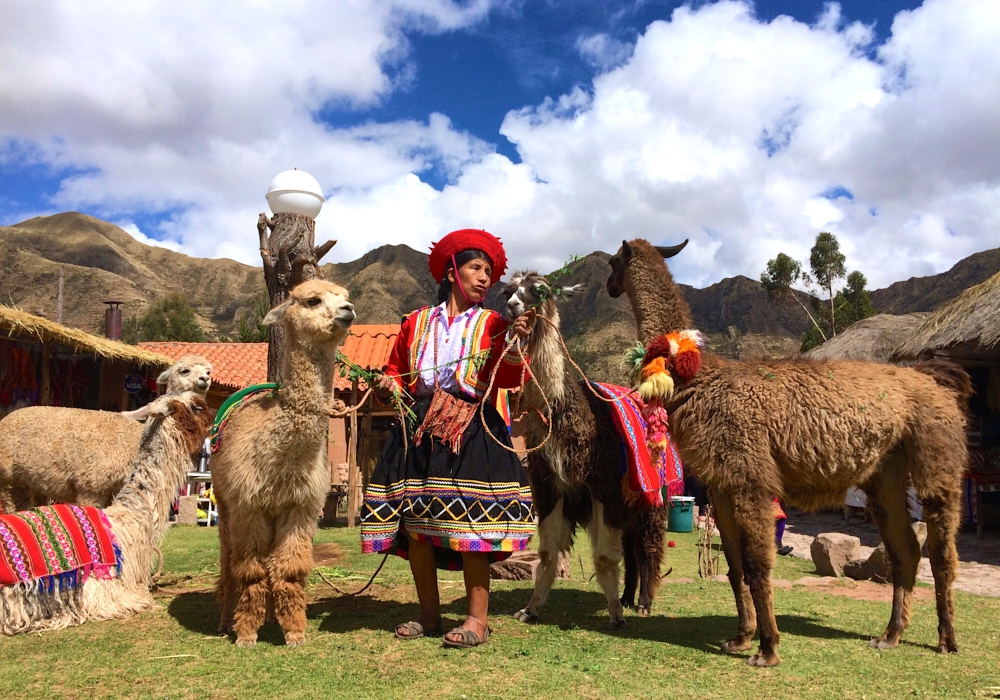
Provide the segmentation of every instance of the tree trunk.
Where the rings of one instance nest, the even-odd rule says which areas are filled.
[[[829,289],[830,302],[831,318],[831,337],[836,337],[835,307],[835,300],[833,292],[832,283]]]
[[[261,212],[257,225],[266,284],[272,308],[287,300],[290,290],[300,282],[322,277],[318,264],[319,260],[335,245],[336,241],[329,241],[315,248],[315,221],[306,216],[289,213],[278,213],[271,219]],[[285,348],[284,328],[278,324],[270,326],[267,381],[282,383],[281,371]]]

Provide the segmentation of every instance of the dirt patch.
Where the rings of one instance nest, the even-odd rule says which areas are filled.
[[[829,585],[816,589],[830,595],[846,597],[856,600],[867,601],[891,602],[893,595],[893,587],[887,584],[879,584],[872,581],[855,581],[845,580],[837,585]],[[913,591],[913,599],[923,601],[934,600],[934,591],[928,588],[920,587],[915,587]]]
[[[343,554],[341,546],[335,543],[319,543],[313,545],[313,557],[315,566],[324,566],[328,567],[335,566]]]

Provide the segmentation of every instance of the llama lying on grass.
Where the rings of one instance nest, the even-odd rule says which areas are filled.
[[[289,646],[303,645],[306,622],[304,585],[313,568],[312,541],[329,486],[326,446],[337,348],[344,342],[355,315],[346,290],[323,280],[310,280],[293,288],[287,301],[272,309],[262,322],[266,325],[282,323],[287,337],[282,375],[286,381],[278,391],[255,394],[230,412],[212,461],[213,489],[219,508],[220,576],[217,587],[222,629],[233,628],[238,646],[253,646],[271,604]]]
[[[138,412],[124,414],[72,408],[39,406],[20,409],[0,420],[0,499],[4,512],[22,510],[51,502],[107,507],[128,478],[130,465],[138,452],[144,426],[135,419]],[[171,394],[192,390],[204,396],[210,387],[211,364],[202,356],[187,355],[159,375],[158,381]]]
[[[922,501],[928,530],[928,546],[936,593],[940,652],[957,652],[951,585],[958,565],[955,547],[962,473],[967,462],[964,409],[971,387],[968,376],[956,364],[937,362],[905,368],[863,362],[791,360],[736,362],[704,354],[702,369],[685,383],[667,359],[676,391],[666,404],[671,432],[684,463],[710,487],[739,617],[737,636],[722,647],[727,652],[748,651],[759,624],[760,650],[747,660],[751,666],[775,666],[780,660],[770,577],[775,555],[772,499],[779,496],[800,508],[840,507],[849,486],[861,485],[891,561],[894,591],[892,613],[885,633],[871,644],[881,649],[897,646],[909,622],[910,600],[921,554],[906,506],[906,488],[911,481]],[[610,261],[612,271],[606,287],[612,297],[628,294],[641,340],[647,346],[663,334],[690,329],[690,312],[663,261],[684,247],[657,248],[642,240],[627,241]]]
[[[163,538],[171,504],[195,454],[210,431],[211,418],[204,399],[191,391],[162,397],[141,409],[148,420],[141,438],[141,448],[132,465],[129,479],[106,510],[72,505],[47,506],[35,510],[0,516],[0,621],[0,632],[6,635],[41,629],[53,630],[81,624],[87,621],[127,617],[154,605],[149,589],[153,552]]]
[[[620,471],[621,443],[608,402],[599,400],[575,378],[566,362],[558,336],[559,316],[554,297],[572,295],[577,288],[555,290],[538,272],[516,273],[509,284],[508,317],[515,318],[529,308],[536,308],[539,317],[528,339],[527,352],[539,386],[529,381],[524,388],[519,408],[525,410],[528,445],[539,445],[550,430],[542,419],[546,412],[545,397],[552,409],[551,432],[543,449],[528,455],[528,473],[539,521],[538,527],[540,564],[531,600],[515,616],[522,621],[535,620],[546,602],[556,574],[558,553],[570,550],[576,527],[586,526],[591,539],[595,574],[607,598],[611,627],[625,626],[618,590],[623,532],[627,533],[634,549],[628,553],[643,578],[639,604],[647,614],[659,580],[663,549],[665,511],[663,507],[644,508],[625,502]],[[651,519],[661,523],[657,528],[649,528]]]

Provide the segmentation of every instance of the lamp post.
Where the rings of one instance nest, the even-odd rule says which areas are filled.
[[[334,239],[315,247],[315,218],[319,213],[325,200],[318,181],[307,173],[294,169],[279,173],[270,183],[266,196],[273,218],[268,218],[264,212],[259,215],[257,226],[265,279],[272,308],[286,300],[290,289],[303,281],[322,277],[318,261],[337,243]],[[283,330],[279,324],[270,328],[268,356],[268,381],[281,383],[281,364],[284,353],[285,341]]]

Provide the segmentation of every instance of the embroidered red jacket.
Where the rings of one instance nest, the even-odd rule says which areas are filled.
[[[500,363],[489,400],[495,401],[497,389],[510,389],[521,387],[523,363],[515,350],[505,353],[509,323],[493,310],[480,309],[465,329],[468,334],[460,362],[455,363],[454,377],[461,392],[476,399],[483,397],[494,368]],[[404,318],[385,370],[386,374],[394,378],[399,386],[406,389],[411,395],[416,395],[419,389],[429,392],[433,387],[420,386],[420,367],[426,369],[434,364],[426,359],[431,357],[434,335],[437,331],[435,315],[441,307],[425,307],[410,314]],[[485,363],[477,367],[476,356],[485,356]]]

